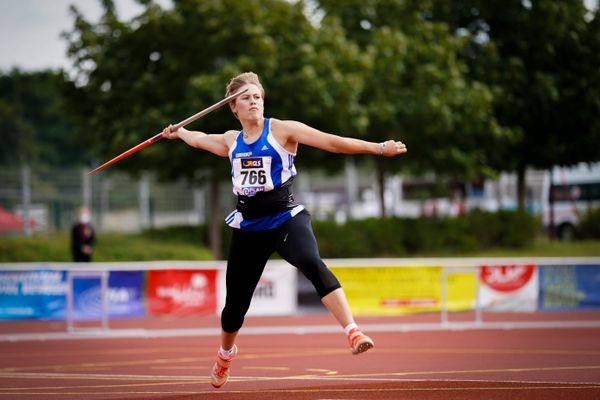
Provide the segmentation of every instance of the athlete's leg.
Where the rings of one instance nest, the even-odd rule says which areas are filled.
[[[296,267],[311,281],[325,306],[343,328],[354,322],[349,305],[339,282],[335,276],[327,267],[321,259],[318,251],[317,242],[312,229],[308,212],[303,211],[285,224],[282,228],[276,250],[285,260]]]
[[[350,324],[355,323],[350,307],[348,303],[344,292],[341,287],[321,298],[322,302],[328,310],[336,319],[340,325],[344,328]]]
[[[226,278],[226,303],[221,315],[221,323],[223,331],[222,338],[222,344],[225,349],[231,349],[238,331],[242,325],[250,304],[252,296],[262,274],[267,261],[274,250],[272,231],[265,231],[257,232],[234,229],[232,235],[227,265]]]
[[[345,295],[338,280],[322,261],[319,254],[316,239],[313,233],[308,212],[302,212],[282,226],[277,244],[277,251],[284,259],[299,269],[313,283],[325,306],[343,328],[348,338],[352,354],[358,354],[363,353],[374,346],[373,341],[367,336],[362,333],[355,322]]]
[[[250,304],[252,296],[268,259],[274,250],[273,241],[273,232],[250,232],[234,229],[232,235],[227,266],[226,279],[226,303],[221,315],[221,346],[217,354],[217,359],[212,368],[210,376],[212,385],[218,389],[228,381],[231,364],[237,353],[237,348],[235,340],[242,325]]]
[[[224,350],[228,351],[232,349],[235,343],[236,338],[239,331],[239,330],[233,331],[235,332],[226,332],[226,331],[222,329],[221,332],[221,348]]]

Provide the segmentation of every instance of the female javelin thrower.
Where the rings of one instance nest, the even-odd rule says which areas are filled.
[[[226,219],[226,223],[233,228],[226,273],[226,301],[221,317],[221,346],[211,373],[211,384],[218,388],[227,382],[231,363],[237,352],[235,340],[249,308],[252,296],[270,256],[276,251],[288,262],[299,269],[311,281],[325,306],[346,332],[353,355],[365,352],[374,346],[373,341],[361,332],[354,320],[340,283],[320,258],[309,214],[302,205],[295,202],[291,190],[292,181],[296,173],[294,162],[299,143],[334,153],[355,154],[363,153],[392,157],[408,151],[402,142],[392,140],[376,143],[324,133],[299,122],[264,117],[264,90],[256,74],[249,72],[232,78],[226,89],[227,96],[245,89],[249,89],[230,103],[231,110],[242,126],[242,131],[230,130],[222,134],[207,134],[182,128],[171,132],[171,127],[165,128],[162,133],[165,138],[182,140],[191,146],[211,152],[222,157],[229,157],[232,167],[233,192],[237,195],[237,208]]]

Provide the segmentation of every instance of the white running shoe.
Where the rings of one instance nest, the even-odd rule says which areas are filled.
[[[216,388],[222,387],[227,381],[229,377],[229,371],[232,361],[237,354],[237,347],[235,344],[233,347],[233,355],[228,358],[223,358],[218,351],[217,356],[217,360],[212,368],[211,375],[211,385]]]

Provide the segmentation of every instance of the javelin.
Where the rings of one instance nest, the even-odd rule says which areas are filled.
[[[180,128],[185,126],[190,123],[215,110],[239,96],[249,89],[244,89],[244,90],[231,95],[225,98],[211,106],[191,116],[177,124],[171,127],[171,131],[175,131]],[[87,175],[90,175],[125,158],[134,153],[154,143],[163,138],[162,132],[141,143],[124,152],[116,157],[87,173]]]

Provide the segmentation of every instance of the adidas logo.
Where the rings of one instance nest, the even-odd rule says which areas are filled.
[[[265,151],[269,149],[266,145],[263,145],[262,149],[261,147],[261,151]]]

